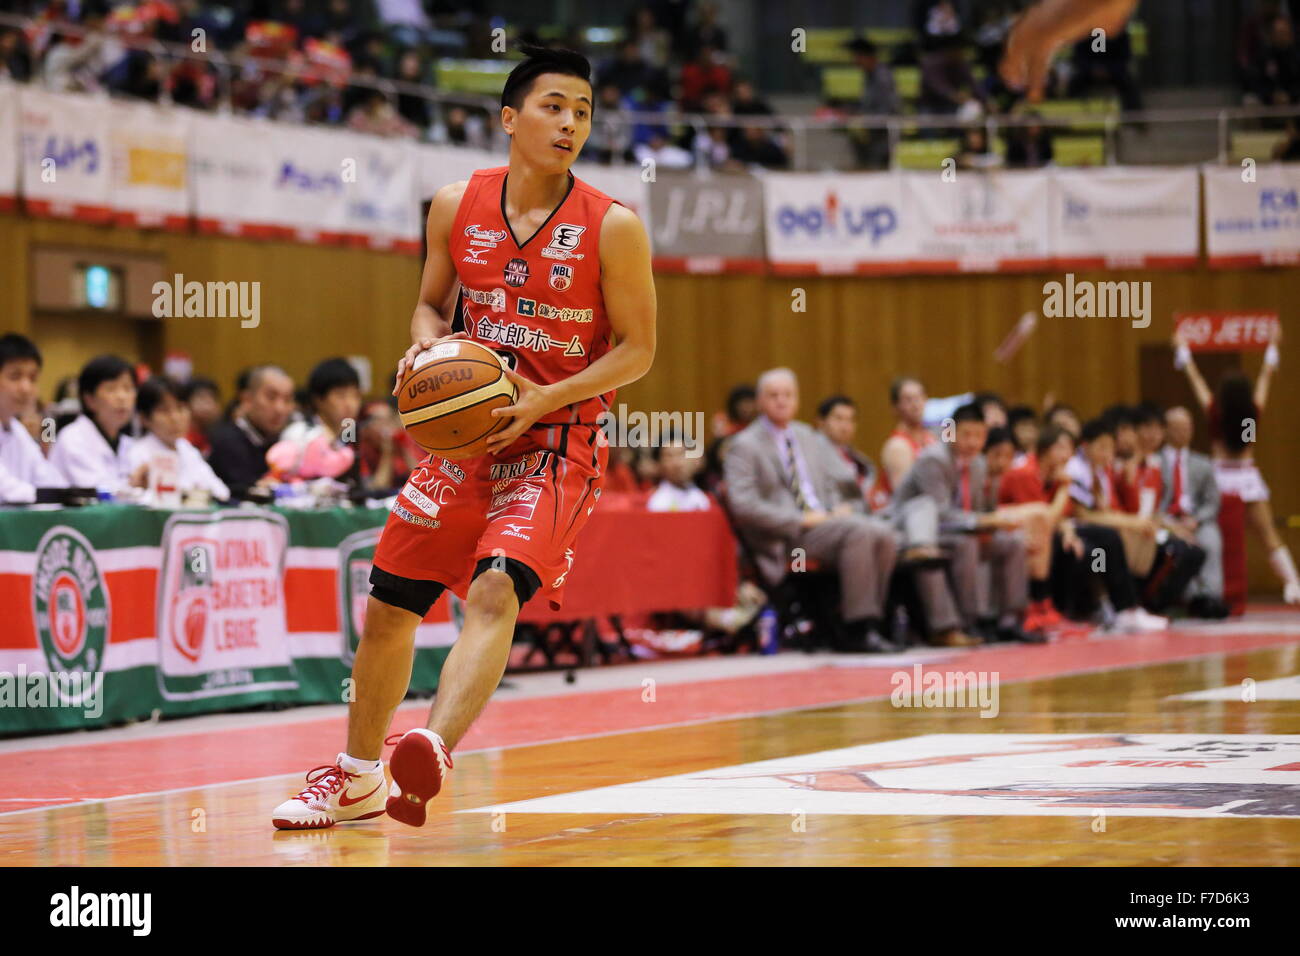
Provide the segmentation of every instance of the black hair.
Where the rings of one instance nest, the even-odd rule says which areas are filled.
[[[1006,410],[1006,405],[1001,396],[994,392],[988,391],[977,393],[972,400],[974,404],[980,408],[981,412],[987,404],[995,403]]]
[[[1226,372],[1220,382],[1216,398],[1219,413],[1224,444],[1230,451],[1239,451],[1247,447],[1243,435],[1246,420],[1257,421],[1259,416],[1249,379],[1238,369]]]
[[[741,384],[732,388],[728,395],[726,404],[728,417],[733,421],[737,421],[738,407],[742,401],[752,401],[757,398],[754,386],[747,384]]]
[[[7,333],[0,337],[0,370],[8,363],[13,361],[32,360],[36,362],[39,368],[43,363],[41,353],[31,340],[17,333]]]
[[[984,418],[980,406],[974,402],[970,402],[957,407],[952,414],[952,419],[955,425],[964,422],[973,422],[984,423]]]
[[[537,77],[549,73],[574,76],[591,84],[591,65],[585,56],[575,51],[562,48],[554,48],[521,43],[519,48],[526,58],[513,68],[502,88],[500,104],[503,108],[508,106],[517,110],[521,108]]]
[[[1063,402],[1059,402],[1052,405],[1044,417],[1045,421],[1050,421],[1057,413],[1063,411],[1068,412],[1078,418],[1077,410],[1072,406]]]
[[[1154,402],[1145,401],[1133,407],[1132,411],[1135,425],[1139,426],[1156,422],[1163,424],[1163,410]]]
[[[1079,441],[1083,443],[1089,443],[1107,435],[1114,437],[1115,433],[1115,426],[1112,420],[1104,416],[1098,416],[1083,424]]]
[[[1135,427],[1137,423],[1136,412],[1132,407],[1124,404],[1115,404],[1104,410],[1101,416],[1110,422],[1113,430],[1117,430],[1121,427]]]
[[[309,376],[306,391],[308,396],[313,400],[322,398],[335,388],[354,386],[360,388],[360,378],[355,368],[345,359],[336,357],[324,360],[313,369]]]
[[[162,403],[165,397],[169,395],[181,403],[185,401],[184,388],[169,378],[158,376],[152,376],[140,385],[137,393],[136,404],[137,412],[144,418],[149,417]]]
[[[1017,405],[1007,410],[1008,425],[1014,428],[1018,424],[1022,421],[1029,420],[1037,420],[1037,415],[1031,406],[1025,405]]]
[[[82,369],[78,378],[78,394],[84,408],[86,396],[93,394],[103,383],[115,380],[124,375],[131,375],[134,386],[134,379],[132,367],[127,361],[116,355],[102,355],[90,360]]]
[[[1074,436],[1067,430],[1055,425],[1047,424],[1040,431],[1036,443],[1036,453],[1041,455],[1058,442],[1063,436],[1068,438],[1073,446],[1075,442]]]
[[[182,392],[185,402],[190,401],[198,393],[204,391],[210,392],[216,400],[220,402],[220,391],[218,386],[211,378],[197,377],[192,379],[183,386]]]
[[[836,394],[826,398],[818,405],[817,414],[818,418],[825,419],[838,405],[846,405],[856,410],[856,403],[848,396],[841,394]]]
[[[902,387],[909,382],[914,382],[920,385],[920,380],[912,376],[902,376],[894,379],[889,386],[889,396],[891,405],[896,405],[899,399]]]
[[[990,429],[987,435],[983,450],[987,452],[996,446],[1005,443],[1014,445],[1014,442],[1011,431],[1008,427],[998,426]]]

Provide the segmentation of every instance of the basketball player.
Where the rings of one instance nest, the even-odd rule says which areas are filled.
[[[501,123],[511,139],[508,167],[486,169],[437,191],[427,219],[428,254],[411,326],[412,345],[397,365],[398,383],[419,353],[453,337],[479,341],[505,355],[519,396],[493,414],[510,419],[481,457],[452,461],[432,455],[415,469],[397,500],[376,550],[365,624],[353,670],[356,698],[350,706],[347,750],[332,764],[309,772],[307,788],[275,809],[272,822],[279,828],[316,828],[384,814],[416,827],[425,823],[427,802],[444,786],[454,750],[503,676],[519,608],[538,591],[558,610],[577,535],[599,498],[608,449],[598,438],[598,415],[610,407],[615,388],[637,380],[650,368],[655,350],[656,300],[647,234],[635,214],[569,172],[591,131],[593,99],[588,60],[570,51],[523,47],[526,58],[508,76],[501,95]],[[394,783],[388,790],[380,757],[386,731],[409,686],[416,626],[447,587],[466,600],[464,625],[445,663],[427,726],[403,734],[389,760]],[[457,332],[445,305],[460,282]]]
[[[867,497],[874,512],[888,507],[894,490],[912,465],[917,455],[938,439],[924,426],[924,412],[927,401],[926,389],[918,379],[903,376],[891,382],[889,395],[896,414],[895,426],[882,447],[881,456],[882,467]]]

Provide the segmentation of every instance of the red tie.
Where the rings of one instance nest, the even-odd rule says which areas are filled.
[[[962,510],[967,511],[971,511],[971,500],[969,467],[969,463],[963,463],[961,470],[961,492]]]
[[[1183,451],[1178,449],[1175,456],[1172,484],[1172,495],[1170,509],[1171,515],[1178,517],[1182,515],[1181,501],[1182,489],[1182,471],[1181,466]]]

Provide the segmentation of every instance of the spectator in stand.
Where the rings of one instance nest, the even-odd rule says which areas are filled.
[[[268,471],[266,453],[279,438],[289,422],[294,406],[294,388],[292,379],[277,365],[261,365],[247,371],[246,387],[240,388],[235,416],[217,424],[210,432],[211,449],[209,459],[215,473],[230,489],[232,497],[240,498],[255,486],[263,485]]]
[[[881,61],[876,45],[864,38],[854,38],[845,45],[852,54],[856,65],[863,73],[863,93],[858,105],[859,112],[866,116],[898,115],[903,109],[891,68]],[[888,130],[882,126],[850,133],[860,165],[871,170],[888,167],[890,159]]]
[[[637,7],[629,16],[626,31],[628,42],[635,43],[642,61],[658,69],[667,68],[672,50],[672,38],[668,32],[659,26],[656,20],[654,11],[647,6]]]
[[[808,558],[835,567],[840,578],[843,631],[839,651],[890,651],[896,649],[883,635],[884,602],[897,556],[897,535],[887,522],[868,515],[853,471],[820,433],[795,420],[798,407],[798,384],[793,372],[781,367],[764,372],[757,385],[760,416],[734,438],[725,461],[727,500],[739,530],[750,543],[767,587],[775,587],[787,576],[792,548],[801,548]]]
[[[219,389],[215,382],[206,378],[194,378],[186,384],[183,391],[190,413],[191,426],[185,438],[206,457],[210,450],[209,434],[221,418],[221,405]]]
[[[775,112],[769,103],[757,95],[752,81],[744,78],[737,78],[733,86],[730,108],[732,114],[740,116],[750,115],[773,116]]]
[[[131,365],[116,355],[103,355],[90,360],[81,370],[77,385],[83,413],[58,433],[49,461],[62,475],[70,487],[95,488],[100,491],[116,494],[128,487],[130,474],[129,453],[134,440],[127,430],[135,411],[136,385]]]
[[[973,403],[979,408],[985,424],[989,428],[999,428],[1008,426],[1007,407],[1001,396],[993,391],[977,392],[973,399]]]
[[[653,454],[659,465],[660,482],[647,501],[647,509],[651,511],[683,511],[706,510],[712,507],[712,499],[694,483],[693,479],[698,469],[699,459],[688,457],[686,447],[678,440],[671,440],[665,444],[655,448]]]
[[[32,62],[23,31],[17,28],[0,27],[0,78],[6,78],[18,82],[25,82],[30,79],[32,72]]]
[[[917,32],[921,82],[918,111],[924,113],[946,114],[955,113],[961,104],[963,91],[975,90],[976,82],[965,56],[966,43],[961,16],[953,0],[914,0],[913,23]]]
[[[163,458],[171,460],[170,471],[182,495],[199,489],[217,500],[227,500],[230,491],[217,477],[201,454],[185,437],[190,428],[190,412],[181,386],[164,377],[153,377],[143,382],[137,393],[136,406],[145,434],[132,444],[127,457],[132,484],[142,488],[150,487],[150,471],[159,465],[158,460]]]
[[[849,466],[853,468],[859,488],[865,501],[875,480],[876,472],[875,466],[868,457],[853,446],[857,423],[857,405],[847,396],[838,393],[823,400],[817,408],[816,427],[828,440]]]
[[[741,128],[739,138],[732,143],[731,156],[736,162],[747,165],[755,165],[770,169],[786,169],[789,164],[789,157],[767,128],[747,125]]]
[[[1040,113],[1027,113],[1024,118],[1035,120],[1030,125],[1010,127],[1007,137],[1006,164],[1012,168],[1038,168],[1052,163],[1054,158],[1052,135],[1042,124]]]
[[[880,473],[871,491],[869,500],[873,511],[881,511],[888,505],[894,489],[922,450],[938,440],[924,425],[923,417],[927,398],[925,389],[919,379],[903,377],[894,380],[890,386],[889,397],[896,416],[895,426],[882,446]]]
[[[1000,168],[1004,163],[1003,158],[991,149],[985,129],[981,126],[973,126],[965,129],[962,136],[961,148],[956,160],[960,169],[983,170]]]
[[[1251,91],[1262,105],[1288,105],[1300,101],[1300,49],[1296,45],[1294,24],[1288,16],[1279,15],[1273,21],[1269,29],[1268,40],[1256,73]]]
[[[718,50],[710,44],[704,43],[700,47],[695,57],[683,66],[680,75],[680,101],[683,112],[698,112],[703,109],[706,96],[711,93],[718,93],[726,97],[730,95],[732,84],[732,74]]]
[[[35,503],[37,487],[66,487],[66,479],[46,459],[40,445],[18,419],[21,413],[37,403],[37,384],[42,365],[42,357],[36,346],[25,337],[12,332],[0,337],[0,503],[11,504]]]
[[[431,123],[431,102],[423,97],[407,93],[400,93],[398,97],[397,110],[403,119],[421,132],[427,130]],[[416,50],[407,50],[401,56],[398,62],[397,80],[405,83],[427,85],[429,81],[425,64]]]
[[[645,490],[638,472],[638,457],[636,449],[623,445],[612,445],[610,451],[604,489],[604,494],[635,494]]]
[[[697,6],[695,21],[687,30],[687,39],[684,47],[687,56],[694,57],[702,45],[709,45],[720,51],[725,51],[729,48],[726,30],[717,22],[718,8],[716,3],[707,0]],[[661,0],[662,6],[684,9],[688,5],[680,0]],[[662,13],[659,18],[659,23],[665,23]]]
[[[386,401],[374,401],[365,407],[359,432],[358,453],[362,478],[367,488],[374,493],[394,492],[404,484],[412,471],[427,454],[413,441],[403,427],[393,405]]]
[[[45,88],[57,92],[94,92],[101,88],[100,77],[120,56],[120,45],[102,32],[107,10],[102,0],[91,0],[83,6],[79,26],[88,33],[84,36],[52,33],[44,52],[42,71]]]
[[[1040,428],[1040,424],[1034,411],[1029,405],[1017,405],[1007,411],[1007,425],[1010,429],[1017,453],[1013,466],[1018,468],[1023,462],[1025,457],[1034,453]]]
[[[434,129],[433,141],[480,147],[486,143],[486,126],[482,116],[478,111],[472,111],[460,105],[452,105],[446,108],[445,122]]]
[[[1053,403],[1048,409],[1045,419],[1046,423],[1054,425],[1069,433],[1075,442],[1079,441],[1082,431],[1082,424],[1076,411],[1070,406],[1063,403]]]
[[[715,413],[712,423],[713,441],[708,450],[702,484],[706,491],[716,491],[722,481],[725,457],[732,437],[746,427],[757,417],[756,391],[752,385],[742,384],[733,387],[728,395],[725,412]]]
[[[1084,98],[1092,95],[1097,84],[1107,84],[1115,90],[1125,111],[1138,111],[1143,109],[1143,101],[1133,72],[1131,43],[1128,29],[1126,28],[1106,36],[1104,49],[1097,49],[1098,43],[1091,35],[1079,40],[1073,50],[1073,65],[1066,95],[1072,98]]]
[[[615,157],[625,162],[634,155],[627,125],[617,121],[617,114],[625,108],[623,97],[616,85],[609,83],[597,89],[590,134],[582,157],[603,163],[611,163]]]
[[[348,115],[347,125],[355,131],[385,137],[416,138],[420,131],[417,127],[405,120],[397,111],[384,93],[378,90],[368,90],[362,100]]]
[[[655,131],[647,143],[638,144],[633,151],[634,159],[641,164],[650,159],[656,166],[667,169],[689,169],[695,162],[690,152],[668,141],[663,131]]]
[[[1163,480],[1163,495],[1160,508],[1169,523],[1189,537],[1206,552],[1206,561],[1188,589],[1188,610],[1193,616],[1214,619],[1226,617],[1229,611],[1223,600],[1224,587],[1222,557],[1222,538],[1218,523],[1220,495],[1211,458],[1190,449],[1194,419],[1185,407],[1170,408],[1165,417],[1168,440],[1159,457]]]
[[[620,45],[618,56],[614,59],[606,62],[598,72],[597,86],[612,84],[618,87],[622,94],[628,95],[639,89],[652,84],[656,80],[655,69],[642,58],[638,44],[633,40],[626,40]]]
[[[1238,33],[1236,48],[1236,62],[1239,81],[1252,98],[1260,80],[1260,69],[1265,60],[1265,51],[1269,43],[1273,25],[1278,17],[1283,15],[1281,0],[1254,0],[1251,12],[1243,18]]]

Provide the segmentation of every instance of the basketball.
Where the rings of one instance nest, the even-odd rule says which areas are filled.
[[[398,409],[401,422],[414,441],[426,451],[450,459],[464,459],[484,454],[490,436],[506,427],[511,419],[492,417],[492,410],[513,404],[518,391],[505,374],[506,363],[497,352],[465,339],[438,344],[416,356],[413,366],[404,379],[399,394]]]

